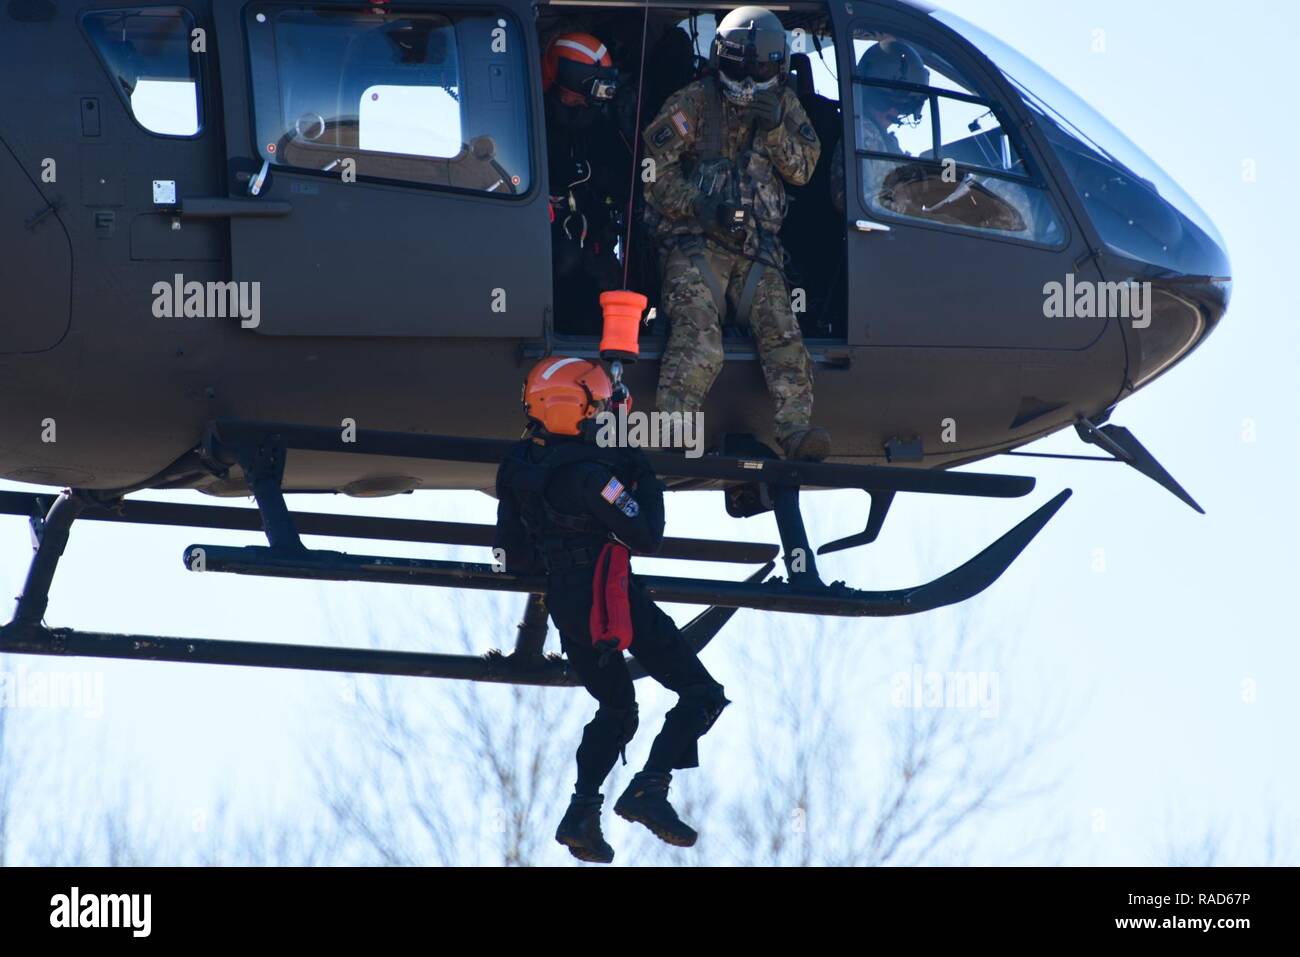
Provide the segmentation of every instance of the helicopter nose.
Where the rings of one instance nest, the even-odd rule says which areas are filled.
[[[1165,182],[1163,195],[1153,190],[1149,184],[1130,179],[1126,189],[1112,191],[1111,201],[1126,200],[1095,220],[1112,252],[1116,279],[1127,273],[1137,300],[1130,322],[1125,322],[1125,335],[1129,342],[1129,381],[1132,391],[1142,388],[1190,354],[1217,325],[1230,305],[1232,268],[1225,241],[1210,218],[1173,182]]]
[[[1136,310],[1130,325],[1131,341],[1136,348],[1131,348],[1130,380],[1134,390],[1141,388],[1176,364],[1198,346],[1218,324],[1228,307],[1231,296],[1232,280],[1227,277],[1191,277],[1151,280],[1138,294],[1138,301],[1146,300],[1144,307]]]

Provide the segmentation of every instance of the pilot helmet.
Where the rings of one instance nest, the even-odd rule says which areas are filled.
[[[861,79],[910,84],[919,87],[929,85],[930,73],[917,49],[908,43],[895,39],[885,39],[868,49],[858,61],[858,74]],[[892,107],[898,110],[900,119],[919,123],[928,96],[921,91],[884,87],[870,87],[867,96],[885,108]]]
[[[775,88],[789,69],[788,39],[783,24],[775,14],[763,7],[746,5],[729,12],[718,25],[711,49],[710,65],[716,72],[725,95],[734,103],[742,105],[752,101],[754,93]]]
[[[569,32],[556,37],[548,44],[543,60],[543,88],[548,91],[554,89],[563,105],[573,107],[600,106],[613,100],[617,92],[617,72],[606,45],[592,34]]]

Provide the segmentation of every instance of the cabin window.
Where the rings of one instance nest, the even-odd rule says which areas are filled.
[[[856,149],[862,184],[862,202],[872,216],[904,218],[1056,247],[1066,240],[1062,223],[1045,190],[1034,181],[1016,142],[1002,126],[1002,109],[946,58],[909,39],[861,26],[853,31],[855,73],[853,78]]]
[[[353,11],[302,9],[256,4],[245,12],[253,75],[256,129],[263,158],[274,165],[350,178],[393,181],[505,195],[523,193],[530,187],[524,40],[513,19],[501,13],[435,12],[388,14],[375,10]]]
[[[83,26],[99,54],[116,88],[125,98],[135,120],[149,132],[163,136],[190,137],[197,135],[201,128],[201,109],[196,45],[201,50],[203,43],[189,12],[177,7],[100,11],[84,14]]]

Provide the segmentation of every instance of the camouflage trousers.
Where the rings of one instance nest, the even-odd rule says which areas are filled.
[[[813,401],[812,367],[782,274],[777,270],[707,242],[700,249],[733,311],[738,307],[750,268],[763,270],[754,293],[748,324],[754,335],[767,387],[775,406],[775,431],[778,441],[810,427]],[[709,285],[686,252],[674,245],[665,260],[661,304],[671,323],[670,337],[661,365],[656,404],[661,412],[697,413],[723,365],[722,320]]]

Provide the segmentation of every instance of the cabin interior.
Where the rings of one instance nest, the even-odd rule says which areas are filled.
[[[832,205],[829,174],[833,152],[841,148],[842,128],[837,64],[830,18],[824,7],[810,4],[777,11],[787,31],[791,48],[789,84],[796,93],[821,141],[821,157],[811,181],[804,186],[787,186],[788,212],[781,233],[788,285],[795,293],[796,313],[806,340],[844,341],[846,324],[845,219]],[[643,132],[672,94],[707,72],[709,50],[717,24],[731,8],[602,6],[585,4],[540,6],[537,26],[542,50],[556,35],[572,31],[592,34],[605,43],[619,71],[619,81],[639,91],[639,123],[625,117],[624,127]],[[641,179],[629,145],[626,170],[632,197],[631,229],[622,224],[627,239],[619,243],[619,256],[628,278],[627,287],[645,293],[655,311],[647,333],[650,341],[668,336],[667,321],[658,307],[660,288],[660,252],[643,224],[644,199]],[[593,301],[589,310],[565,310],[554,318],[554,330],[560,338],[586,338],[600,326],[599,304]],[[738,346],[752,340],[728,315],[724,323],[724,340]],[[638,97],[629,97],[627,109],[636,109]],[[638,136],[634,147],[639,158],[644,153]],[[646,54],[642,63],[642,35]]]

